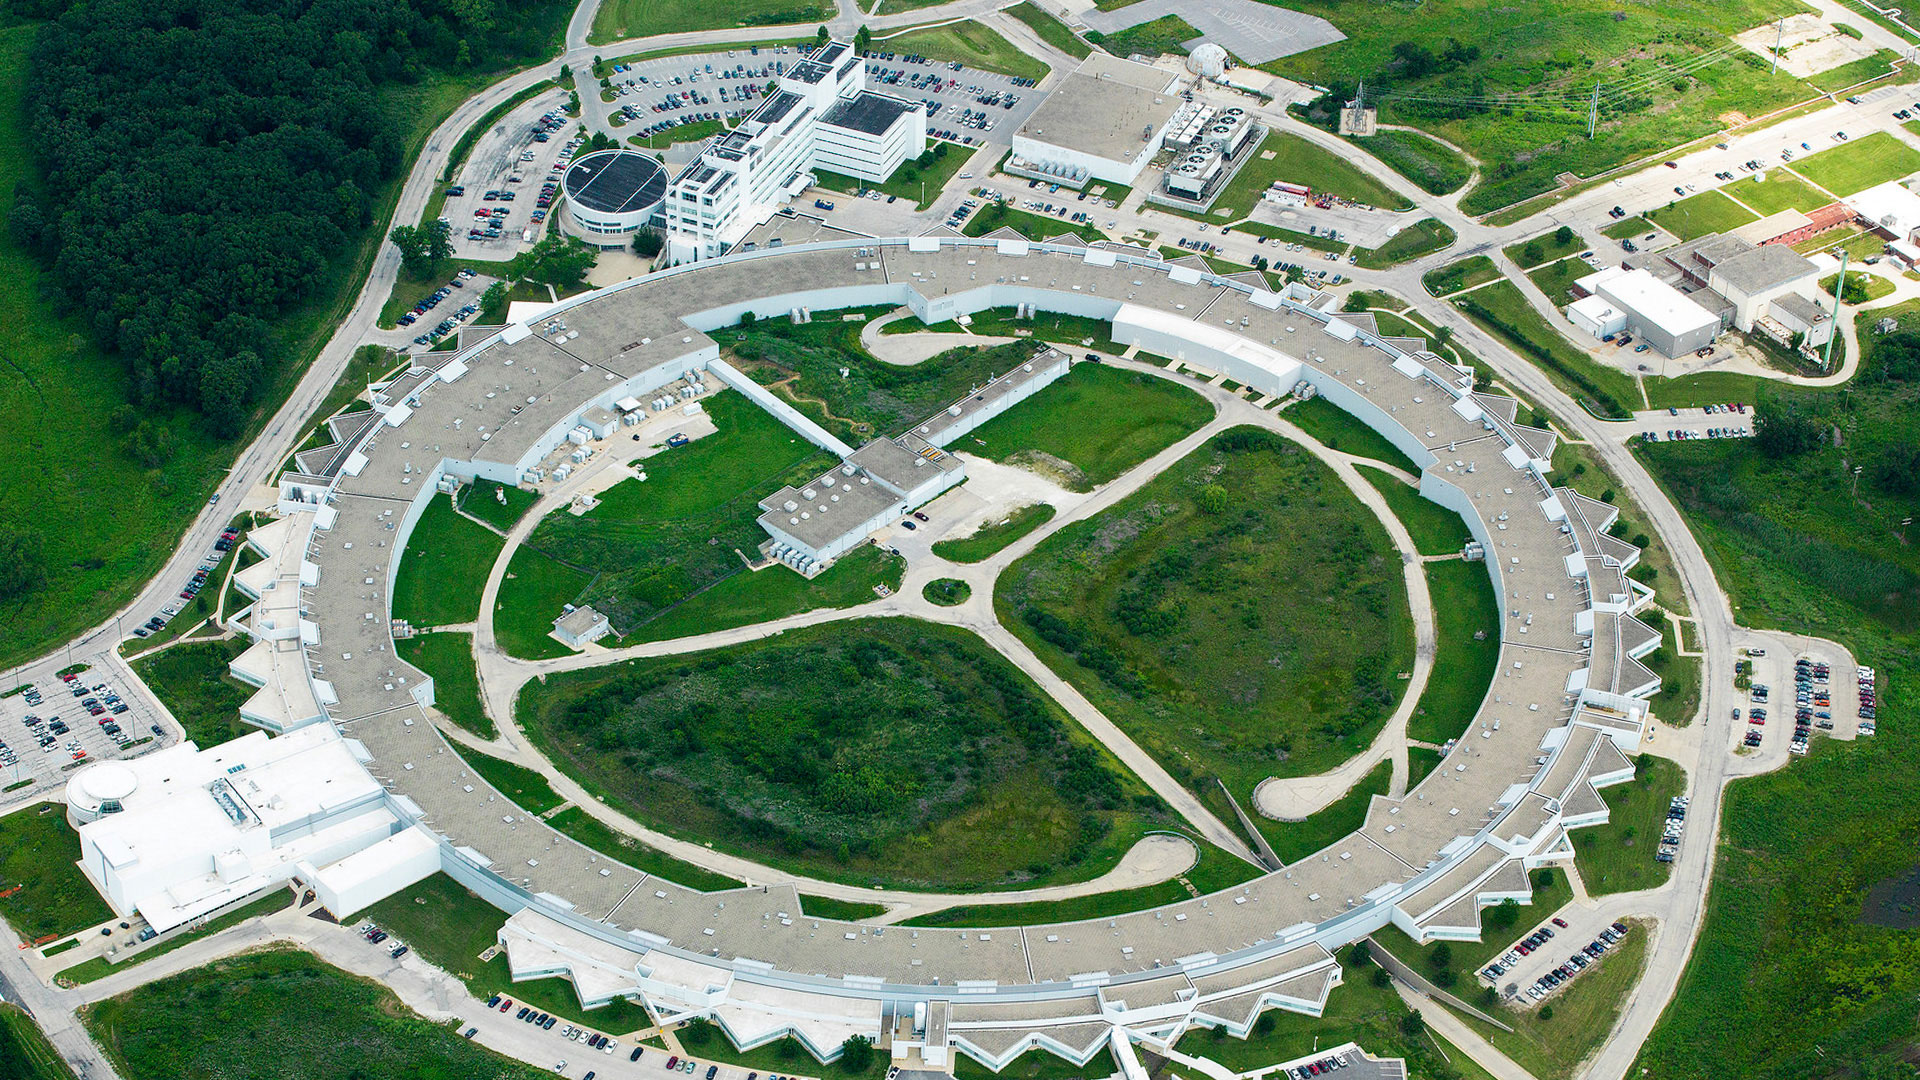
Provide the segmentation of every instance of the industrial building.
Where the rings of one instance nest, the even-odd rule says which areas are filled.
[[[104,762],[79,769],[66,785],[68,817],[78,830],[81,846],[80,867],[121,917],[139,914],[160,933],[196,920],[297,876],[310,883],[324,867],[368,849],[407,829],[367,766],[368,754],[327,724],[316,724],[278,737],[258,731],[204,750],[187,741],[126,762]],[[385,895],[419,880],[439,868],[416,859],[397,866],[362,859],[357,875],[373,875]]]
[[[1156,154],[1162,135],[1180,104],[1178,76],[1159,68],[1120,59],[1096,51],[1061,81],[1013,137],[1011,155],[1002,171],[1078,188],[1093,180],[1131,186]]]
[[[554,620],[553,636],[571,648],[580,649],[612,632],[609,619],[590,605],[578,606],[568,605],[562,615]]]
[[[840,555],[864,542],[871,534],[964,480],[965,463],[941,448],[1047,386],[1069,370],[1068,355],[1048,348],[1034,359],[973,389],[968,395],[899,437],[875,439],[845,458],[841,464],[808,484],[782,488],[760,501],[760,524],[772,539],[767,554],[810,577],[824,570]]]
[[[1205,207],[1244,162],[1247,153],[1260,144],[1261,129],[1246,110],[1237,106],[1222,109],[1198,100],[1183,103],[1168,123],[1162,146],[1174,156],[1165,171],[1161,190],[1176,200]]]
[[[1569,320],[1601,338],[1625,330],[1651,344],[1654,349],[1671,358],[1709,346],[1722,329],[1720,316],[1707,310],[1674,287],[1658,280],[1648,270],[1614,268],[1583,277],[1576,284],[1576,290],[1588,294],[1567,309]]]
[[[926,149],[926,113],[919,103],[867,89],[864,60],[847,43],[835,41],[821,47],[780,75],[775,90],[736,128],[710,139],[670,183],[663,211],[669,261],[679,263],[717,257],[731,250],[751,229],[767,220],[783,203],[813,183],[810,169],[821,168],[877,183]]]
[[[615,248],[627,245],[638,229],[665,223],[660,209],[667,187],[667,172],[652,157],[622,148],[591,153],[575,159],[564,172],[562,183],[565,211],[560,220],[567,232],[597,247]]]
[[[1862,224],[1886,240],[1911,243],[1920,236],[1920,197],[1900,181],[1889,181],[1868,188],[1847,198],[1846,203]]]

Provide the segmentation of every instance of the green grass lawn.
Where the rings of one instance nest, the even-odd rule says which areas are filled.
[[[1057,901],[988,905],[961,905],[906,919],[902,925],[950,927],[992,927],[1080,921],[1141,911],[1185,900],[1194,894],[1178,879],[1157,884]],[[1260,877],[1262,870],[1191,835],[1183,832],[1199,851],[1199,860],[1181,878],[1201,895],[1208,895]]]
[[[1570,290],[1577,280],[1595,272],[1593,266],[1578,257],[1568,257],[1529,272],[1527,276],[1556,306],[1564,307],[1574,300]]]
[[[639,461],[647,479],[629,478],[603,492],[599,506],[581,516],[555,512],[541,521],[511,561],[495,614],[496,634],[512,655],[523,656],[565,648],[547,635],[565,603],[589,603],[608,616],[624,642],[655,640],[737,625],[822,606],[841,607],[872,598],[875,584],[898,584],[899,564],[877,553],[858,552],[810,583],[779,568],[750,573],[745,566],[766,536],[757,523],[758,501],[784,484],[809,481],[835,462],[739,394],[728,390],[706,403],[717,433]]]
[[[649,136],[629,136],[626,141],[631,145],[646,149],[663,150],[676,144],[699,142],[729,129],[729,124],[719,120],[702,120],[673,127]]]
[[[154,959],[201,938],[207,937],[258,916],[263,916],[286,908],[294,902],[292,890],[282,887],[273,889],[259,899],[207,922],[201,927],[181,933],[143,949],[115,963],[104,957],[97,957],[61,971],[56,975],[56,982],[63,986],[75,986],[93,982],[126,968]]]
[[[967,220],[960,231],[968,237],[982,236],[1003,227],[1010,228],[1030,240],[1040,242],[1065,234],[1074,234],[1089,242],[1109,239],[1104,232],[1092,225],[1074,223],[1063,217],[1046,216],[1009,208],[1002,203],[989,201]]]
[[[256,690],[229,674],[230,662],[248,649],[250,642],[243,637],[211,641],[186,641],[132,661],[132,668],[181,723],[187,738],[203,750],[258,729],[240,720],[239,709]]]
[[[422,513],[407,542],[396,579],[392,600],[392,616],[422,627],[473,622],[477,619],[483,582],[504,544],[500,535],[460,515],[452,506],[451,499],[435,496]]]
[[[1437,297],[1449,295],[1474,286],[1500,279],[1502,275],[1492,261],[1485,256],[1476,255],[1450,263],[1423,276],[1422,281],[1428,292]]]
[[[1275,1009],[1263,1014],[1247,1040],[1232,1038],[1221,1030],[1192,1029],[1175,1046],[1181,1053],[1207,1058],[1235,1071],[1261,1070],[1277,1062],[1310,1056],[1317,1049],[1354,1042],[1375,1057],[1405,1057],[1409,1075],[1436,1080],[1488,1080],[1489,1075],[1462,1052],[1429,1033],[1408,1034],[1406,1019],[1410,1012],[1389,983],[1372,977],[1381,970],[1370,962],[1356,962],[1354,947],[1335,954],[1345,974],[1342,983],[1330,991],[1323,1017],[1316,1017]]]
[[[1433,218],[1426,218],[1402,229],[1378,248],[1359,250],[1357,265],[1369,269],[1383,269],[1440,251],[1454,243],[1458,236],[1450,227]]]
[[[1790,167],[1796,173],[1838,196],[1848,196],[1885,181],[1900,179],[1920,169],[1920,150],[1915,150],[1885,131],[1878,131],[1794,161]]]
[[[1091,47],[1062,22],[1030,0],[1023,1],[1003,10],[1004,13],[1024,23],[1049,45],[1062,52],[1077,59],[1084,59],[1092,52]]]
[[[938,61],[957,61],[969,68],[977,68],[1012,76],[1039,80],[1045,78],[1050,69],[1041,61],[1021,51],[997,32],[978,22],[965,21],[891,34],[873,39],[872,48],[899,53],[914,53]]]
[[[1724,192],[1748,207],[1764,216],[1787,210],[1807,212],[1826,205],[1832,201],[1830,197],[1819,192],[1785,169],[1773,169],[1762,179],[1745,179],[1725,186]]]
[[[577,602],[594,576],[545,555],[525,543],[514,552],[497,596],[493,617],[496,640],[508,655],[522,659],[543,659],[568,655],[573,651],[551,635],[554,620],[561,616],[564,604]]]
[[[218,626],[202,631],[203,625],[221,613],[220,583],[227,581],[229,569],[241,553],[246,550],[245,545],[237,545],[220,556],[208,579],[210,587],[203,589],[190,600],[176,604],[179,613],[168,620],[163,627],[144,638],[128,637],[121,642],[119,649],[122,656],[130,658],[152,651],[179,638],[218,632]],[[251,513],[235,515],[228,523],[244,532],[252,528],[254,519]]]
[[[1895,285],[1885,278],[1863,271],[1848,270],[1847,303],[1866,303],[1883,298],[1894,291]],[[1835,295],[1839,274],[1837,273],[1820,280],[1820,289],[1830,297]],[[1858,298],[1864,293],[1864,299]]]
[[[1417,490],[1397,477],[1366,466],[1357,469],[1365,479],[1381,492],[1393,512],[1407,529],[1417,551],[1423,555],[1456,555],[1472,535],[1459,515],[1425,498]]]
[[[1600,229],[1602,235],[1615,240],[1633,239],[1653,230],[1654,226],[1645,217],[1635,215],[1617,221]]]
[[[759,1072],[764,1076],[792,1076],[794,1070],[825,1080],[876,1080],[884,1074],[890,1063],[886,1054],[876,1053],[865,1071],[851,1069],[839,1059],[831,1063],[821,1064],[795,1038],[788,1036],[746,1051],[740,1051],[716,1025],[704,1021],[682,1025],[676,1035],[689,1056],[695,1056],[703,1063],[720,1063]]]
[[[1644,753],[1635,759],[1635,777],[1631,782],[1601,789],[1601,794],[1609,809],[1609,822],[1600,826],[1570,830],[1569,834],[1576,850],[1578,871],[1589,893],[1595,896],[1660,887],[1670,878],[1670,865],[1654,861],[1672,798],[1685,792],[1686,771],[1674,761]],[[1682,844],[1711,843],[1706,829],[1689,829]]]
[[[15,1080],[74,1080],[74,1074],[31,1017],[16,1005],[0,1003],[0,1074]]]
[[[278,946],[225,959],[150,983],[85,1008],[83,1020],[124,1076],[204,1078],[234,1076],[234,1061],[246,1060],[247,1075],[263,1077],[323,1076],[412,1077],[421,1080],[484,1076],[492,1080],[532,1080],[546,1071],[507,1059],[459,1036],[454,1026],[421,1019],[378,983],[346,974],[301,950]]]
[[[0,818],[0,893],[0,914],[25,942],[34,943],[67,935],[108,920],[114,913],[75,863],[81,855],[78,836],[65,819],[64,804],[31,804]]]
[[[1283,823],[1257,816],[1254,820],[1279,858],[1289,864],[1306,858],[1358,829],[1364,824],[1368,807],[1373,796],[1386,794],[1391,786],[1392,761],[1382,759],[1343,796],[1304,821]]]
[[[1050,521],[1058,511],[1050,504],[1040,503],[1021,506],[998,520],[987,522],[969,536],[938,541],[931,547],[935,556],[959,563],[974,563],[983,561]]]
[[[818,918],[846,921],[858,921],[879,916],[887,911],[886,905],[877,903],[849,901],[826,897],[801,894],[802,914]]]
[[[1412,790],[1416,786],[1439,765],[1443,755],[1438,751],[1424,747],[1409,747],[1407,751],[1409,762],[1408,790]]]
[[[1584,250],[1587,245],[1579,233],[1569,229],[1563,241],[1556,232],[1544,233],[1507,246],[1502,250],[1508,258],[1523,269],[1528,269],[1546,264]]]
[[[1407,210],[1412,205],[1362,169],[1302,137],[1287,133],[1271,132],[1217,197],[1210,217],[1244,218],[1250,213],[1262,193],[1276,181],[1282,180],[1307,186],[1358,202],[1391,210]]]
[[[469,633],[442,632],[425,634],[395,641],[395,652],[402,659],[418,668],[434,680],[435,706],[458,726],[483,739],[497,738],[495,725],[485,714],[481,700],[473,649],[473,635]]]
[[[925,210],[939,198],[954,175],[966,165],[972,154],[946,142],[937,142],[930,149],[930,154],[906,162],[885,181],[877,183],[820,169],[815,170],[817,186],[851,195],[866,190],[877,190],[883,194],[912,201],[918,210]]]
[[[520,726],[589,791],[648,826],[797,870],[865,885],[886,882],[967,889],[1098,876],[1138,838],[1158,810],[1134,808],[1131,798],[1145,791],[1007,663],[966,631],[913,620],[881,618],[793,630],[779,637],[701,653],[625,662],[610,668],[552,675],[521,693]]]
[[[1810,76],[1806,80],[1808,84],[1822,91],[1833,92],[1847,89],[1862,83],[1887,76],[1898,70],[1894,63],[1901,59],[1898,53],[1883,48],[1870,55]]]
[[[493,756],[472,748],[450,743],[463,761],[482,779],[529,814],[542,815],[564,804],[566,800],[552,789],[545,776],[531,768]]]
[[[633,38],[700,30],[749,26],[818,23],[830,16],[833,8],[808,0],[747,0],[743,3],[717,8],[691,0],[610,0],[598,9],[588,41],[598,45]],[[698,47],[703,52],[715,51],[712,45]],[[747,46],[743,44],[736,47],[744,52]]]
[[[1684,240],[1691,240],[1704,235],[1729,231],[1758,219],[1756,215],[1738,204],[1717,189],[1705,191],[1670,203],[1666,206],[1649,212],[1647,216],[1663,228]]]
[[[463,512],[504,532],[509,531],[537,503],[539,496],[535,493],[516,487],[508,487],[489,480],[476,480],[460,488],[458,508]]]
[[[1420,133],[1408,130],[1381,130],[1376,135],[1351,140],[1358,146],[1417,184],[1432,195],[1450,194],[1466,184],[1472,173],[1472,166],[1454,150]]]
[[[691,864],[664,853],[603,823],[577,805],[553,814],[547,821],[556,829],[587,847],[612,857],[634,868],[686,887],[707,892],[722,891],[744,887],[744,882]]]
[[[1089,30],[1087,37],[1109,53],[1122,58],[1137,54],[1149,57],[1155,57],[1166,54],[1185,55],[1187,50],[1181,44],[1203,36],[1201,32],[1175,14],[1169,14],[1108,34]]]
[[[1482,565],[1460,561],[1428,563],[1425,568],[1434,611],[1437,647],[1435,662],[1426,687],[1409,723],[1409,738],[1441,745],[1465,732],[1485,697],[1499,664],[1499,605],[1489,575]]]
[[[1095,363],[1079,362],[1051,386],[986,423],[948,447],[1003,462],[1024,465],[1054,476],[1071,490],[1087,491],[1112,480],[1209,422],[1215,411],[1209,401],[1174,380]]]
[[[1510,282],[1502,281],[1474,291],[1456,302],[1465,314],[1521,355],[1540,365],[1560,387],[1594,414],[1604,418],[1629,416],[1639,405],[1639,394],[1630,375],[1599,363],[1547,323]]]
[[[1297,426],[1318,441],[1332,449],[1382,462],[1417,476],[1421,470],[1411,459],[1380,434],[1340,407],[1320,396],[1289,404],[1280,414],[1281,418]]]
[[[1111,340],[1112,326],[1111,321],[1061,313],[1037,312],[1029,319],[1015,318],[1015,307],[985,309],[970,316],[970,328],[975,333],[992,336],[1019,336],[1023,333],[1036,340],[1094,348],[1104,352],[1119,353],[1126,349]],[[938,332],[961,332],[960,324],[950,321],[930,326],[910,317],[890,323],[881,330],[882,335],[925,331]]]
[[[1639,661],[1662,680],[1661,689],[1648,702],[1654,716],[1670,724],[1684,726],[1692,722],[1698,712],[1701,700],[1701,663],[1699,657],[1678,655],[1673,626],[1652,612],[1645,620],[1662,634],[1662,644]]]
[[[1307,774],[1329,768],[1366,746],[1402,688],[1395,676],[1411,662],[1411,628],[1400,565],[1382,526],[1326,466],[1279,436],[1244,427],[1222,433],[1109,510],[1054,533],[1002,575],[995,591],[998,617],[1177,778],[1227,813],[1215,776],[1243,801],[1265,776]],[[1262,580],[1258,590],[1228,587],[1228,582]]]

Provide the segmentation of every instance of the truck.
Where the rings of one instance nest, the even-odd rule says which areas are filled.
[[[834,203],[821,199],[816,199],[814,205],[817,208],[826,211],[830,211],[834,209]]]
[[[668,437],[666,444],[669,448],[676,448],[684,446],[688,444],[690,440],[684,433],[676,432]]]

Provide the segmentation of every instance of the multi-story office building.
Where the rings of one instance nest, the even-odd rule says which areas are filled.
[[[919,103],[865,89],[865,64],[849,44],[835,41],[819,49],[779,78],[777,88],[739,127],[711,139],[670,184],[664,206],[669,256],[676,263],[725,255],[751,228],[767,220],[780,205],[812,183],[811,170],[818,167],[876,183],[885,180],[902,162],[925,151],[926,115]]]

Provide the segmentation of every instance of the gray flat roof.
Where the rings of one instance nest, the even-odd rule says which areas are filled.
[[[575,160],[565,172],[564,187],[568,198],[586,209],[609,213],[626,213],[658,204],[664,196],[667,185],[667,174],[660,164],[651,157],[627,150],[610,150],[586,155]]]
[[[1018,136],[1115,161],[1130,161],[1143,152],[1151,157],[1156,145],[1141,136],[1145,129],[1159,130],[1179,105],[1178,97],[1166,89],[1174,77],[1162,71],[1104,57],[1104,64],[1087,64],[1064,78],[1019,130]],[[1127,68],[1157,75],[1158,86],[1147,76],[1128,77]]]
[[[863,91],[850,98],[842,98],[826,111],[821,120],[823,124],[852,130],[875,136],[881,135],[889,130],[904,116],[920,108],[917,104],[895,97],[870,91]]]

